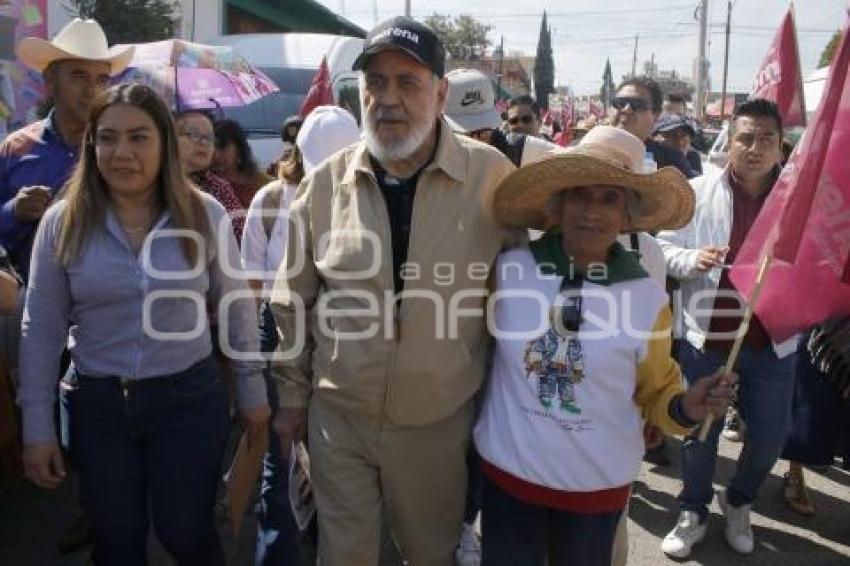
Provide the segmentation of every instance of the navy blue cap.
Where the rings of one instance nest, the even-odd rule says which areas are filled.
[[[442,43],[432,28],[411,18],[400,16],[386,21],[379,24],[368,33],[364,41],[363,51],[354,62],[352,70],[362,70],[367,64],[372,55],[382,50],[389,48],[397,49],[412,57],[430,69],[439,77],[443,77],[445,70],[445,51]]]
[[[653,129],[653,134],[664,132],[669,132],[679,128],[685,128],[691,137],[694,137],[696,133],[694,126],[688,119],[680,115],[672,113],[662,113],[655,122]]]

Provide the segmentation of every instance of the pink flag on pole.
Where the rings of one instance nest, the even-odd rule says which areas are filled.
[[[834,59],[824,88],[824,95],[816,113],[769,196],[735,261],[729,277],[737,289],[749,300],[761,258],[770,253],[773,259],[761,297],[754,311],[774,341],[780,341],[829,318],[850,315],[850,161],[847,157],[847,148],[850,143],[850,44],[846,23],[841,42]]]
[[[750,98],[765,98],[773,101],[778,105],[785,127],[805,126],[805,113],[802,92],[802,75],[793,14],[793,10],[789,8],[758,71],[752,93]]]

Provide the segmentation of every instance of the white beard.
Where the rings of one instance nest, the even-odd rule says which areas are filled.
[[[372,156],[380,162],[387,161],[399,161],[409,157],[421,147],[431,133],[437,118],[436,112],[432,112],[422,120],[421,124],[413,124],[410,131],[406,138],[394,140],[390,143],[385,145],[377,134],[377,116],[373,115],[366,115],[363,125],[364,138],[368,149]],[[382,112],[378,109],[377,113]]]

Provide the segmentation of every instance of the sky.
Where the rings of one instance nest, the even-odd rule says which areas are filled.
[[[699,28],[695,15],[698,0],[640,0],[629,3],[601,0],[410,0],[413,18],[422,19],[436,12],[452,16],[467,14],[492,27],[488,37],[495,46],[503,36],[506,53],[520,51],[530,55],[535,53],[543,10],[547,11],[551,28],[557,85],[570,85],[578,95],[599,92],[606,58],[610,58],[615,81],[631,71],[636,33],[638,37],[638,69],[654,55],[659,70],[673,70],[690,77],[698,49]],[[727,91],[732,92],[749,92],[760,64],[789,5],[785,0],[733,0]],[[849,0],[798,0],[794,5],[804,78],[816,68],[821,52],[834,32],[843,24]],[[404,13],[405,0],[318,0],[324,5],[366,29],[381,21]],[[710,61],[712,90],[721,91],[725,37],[726,1],[708,0],[708,38],[707,57]]]

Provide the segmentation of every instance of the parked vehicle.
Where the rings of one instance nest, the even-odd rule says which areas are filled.
[[[323,34],[297,33],[276,34],[244,34],[219,36],[208,40],[210,44],[231,46],[262,71],[278,85],[280,91],[242,108],[226,109],[224,113],[229,118],[236,120],[243,126],[259,165],[264,169],[281,155],[283,143],[280,137],[280,130],[285,117],[297,113],[324,56],[327,60],[335,103],[352,111],[359,124],[359,99],[357,73],[351,70],[354,61],[362,50],[363,39],[353,37]]]

